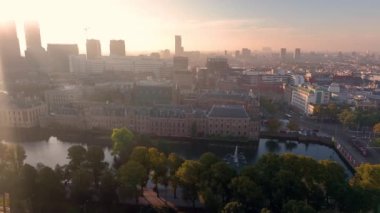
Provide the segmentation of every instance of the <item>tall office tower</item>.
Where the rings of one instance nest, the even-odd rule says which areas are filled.
[[[27,49],[38,49],[42,48],[41,43],[40,28],[38,22],[26,22],[24,26],[25,33],[26,45]]]
[[[174,56],[173,59],[173,67],[175,72],[178,71],[186,71],[188,70],[188,66],[189,62],[188,57],[178,56]]]
[[[175,55],[182,55],[184,51],[184,48],[182,46],[182,39],[180,35],[176,35],[175,38]]]
[[[287,52],[286,48],[281,48],[280,55],[281,59],[286,59]]]
[[[126,56],[125,45],[125,44],[124,40],[110,40],[110,56]]]
[[[1,58],[3,61],[3,63],[12,62],[20,58],[20,50],[19,41],[17,36],[16,25],[14,21],[6,21],[4,22],[0,22],[0,52]]]
[[[77,44],[48,44],[47,48],[47,52],[49,57],[52,64],[52,71],[59,72],[69,72],[70,70],[69,56],[72,55],[78,55],[79,53],[78,47]]]
[[[301,49],[300,48],[296,48],[294,54],[294,58],[295,60],[299,60],[301,57]]]
[[[47,72],[49,69],[49,64],[47,54],[44,48],[42,47],[41,42],[40,28],[38,22],[27,22],[24,24],[24,28],[26,44],[25,57],[29,63],[31,67],[40,71]]]
[[[95,39],[89,39],[86,41],[86,45],[87,59],[93,59],[100,58],[101,56],[101,48],[100,41]]]

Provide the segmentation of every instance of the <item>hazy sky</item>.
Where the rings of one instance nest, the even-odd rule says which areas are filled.
[[[27,19],[40,21],[43,43],[78,43],[83,53],[86,37],[101,39],[103,52],[108,52],[109,39],[125,39],[127,51],[135,51],[169,49],[174,50],[174,34],[181,34],[185,50],[232,50],[247,47],[253,49],[260,49],[264,46],[269,46],[276,50],[282,47],[293,49],[297,47],[308,50],[375,51],[380,51],[380,0],[374,0],[0,0],[0,19],[6,19],[15,18],[18,24],[21,46],[25,47],[24,42],[22,21]],[[85,27],[90,28],[85,32]]]

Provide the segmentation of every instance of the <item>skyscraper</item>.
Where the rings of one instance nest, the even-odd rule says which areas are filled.
[[[52,70],[56,72],[69,72],[70,70],[69,56],[72,55],[78,55],[79,53],[78,46],[75,44],[48,44],[47,47],[47,52],[50,58],[52,65],[53,69]]]
[[[124,40],[110,40],[110,56],[124,56],[126,55],[125,48],[125,44]]]
[[[182,39],[180,35],[176,35],[175,38],[175,55],[182,55],[184,51],[184,48],[182,46]]]
[[[287,49],[285,48],[281,48],[280,55],[281,59],[284,59],[282,60],[286,59],[287,51]]]
[[[295,60],[299,60],[301,57],[301,49],[300,48],[296,48],[294,54],[294,58]]]
[[[10,62],[14,62],[15,59],[19,59],[20,57],[20,50],[19,41],[17,36],[16,25],[14,21],[6,21],[4,22],[0,22],[0,52],[1,58],[5,63]]]
[[[38,49],[42,48],[41,43],[40,28],[38,23],[36,22],[26,22],[24,26],[25,33],[26,45],[27,49]]]
[[[87,59],[93,59],[100,58],[101,56],[101,45],[99,40],[93,39],[89,39],[86,41],[86,45]]]
[[[34,66],[35,69],[45,72],[49,71],[49,61],[45,49],[42,47],[41,42],[40,28],[38,22],[26,22],[24,25],[25,37],[26,43],[25,58],[28,60],[31,67]]]

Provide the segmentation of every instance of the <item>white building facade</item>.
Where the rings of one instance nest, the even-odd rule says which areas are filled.
[[[320,87],[316,87],[308,85],[304,85],[302,86],[293,87],[291,101],[291,105],[293,106],[305,114],[309,115],[313,113],[310,110],[309,104],[328,104],[330,100],[330,93],[325,89]]]

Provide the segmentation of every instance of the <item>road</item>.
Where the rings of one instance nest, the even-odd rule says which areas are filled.
[[[335,141],[343,145],[346,149],[357,161],[365,163],[378,164],[380,163],[380,149],[372,148],[368,148],[368,154],[365,158],[350,142],[350,137],[355,136],[346,129],[339,124],[334,124],[317,122],[306,118],[302,118],[297,119],[299,124],[301,128],[314,129],[318,129],[322,133],[334,137]]]

